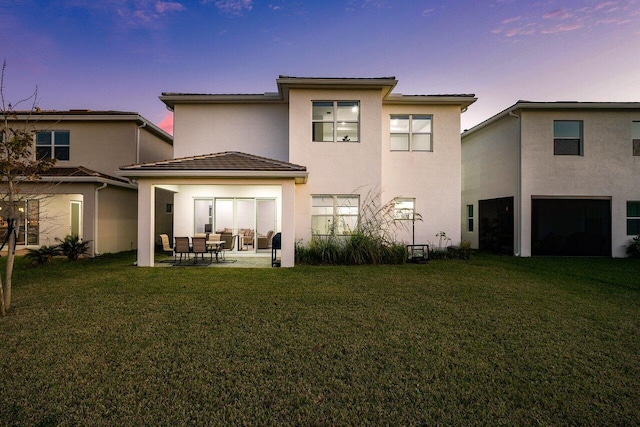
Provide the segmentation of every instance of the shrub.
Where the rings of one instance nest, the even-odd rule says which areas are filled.
[[[640,235],[635,237],[634,237],[628,247],[627,246],[626,252],[630,257],[635,258],[640,258]]]
[[[63,240],[55,239],[61,243],[58,246],[62,254],[67,257],[68,261],[76,261],[80,255],[86,255],[89,251],[89,243],[92,241],[88,240],[84,241],[76,235],[67,235]]]
[[[446,248],[436,248],[430,249],[429,258],[433,260],[451,260],[453,259],[466,260],[470,259],[471,253],[471,243],[468,241],[463,241],[457,246],[446,246]]]
[[[48,246],[46,245],[36,249],[27,249],[27,253],[25,254],[25,258],[29,259],[34,265],[43,265],[48,263],[52,261],[53,257],[60,255],[60,249],[58,245]]]

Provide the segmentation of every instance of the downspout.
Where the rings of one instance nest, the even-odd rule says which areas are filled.
[[[94,225],[93,256],[99,255],[98,248],[98,229],[99,219],[98,215],[99,211],[99,196],[98,192],[103,189],[107,187],[107,183],[103,183],[100,187],[95,188],[95,196],[94,201],[95,199],[94,210]]]
[[[144,122],[142,125],[138,126],[137,125],[136,144],[136,159],[135,163],[138,164],[140,163],[140,137],[141,133],[140,131],[141,129],[146,127],[148,123]]]
[[[514,255],[519,257],[521,253],[522,213],[522,201],[521,199],[522,187],[522,138],[521,117],[511,111],[508,114],[518,120],[518,146],[517,183],[516,198],[518,217],[518,221],[516,229],[516,250]]]

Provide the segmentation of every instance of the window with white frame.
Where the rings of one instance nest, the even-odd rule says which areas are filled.
[[[58,160],[69,160],[70,154],[70,131],[38,131],[36,134],[36,155],[38,159],[43,159],[54,158]]]
[[[432,115],[416,115],[411,114],[407,115],[390,115],[390,147],[391,151],[433,151],[432,138]]]
[[[554,120],[554,155],[570,155],[583,156],[583,122],[574,120]]]
[[[394,220],[413,220],[415,213],[415,198],[395,198],[394,201]]]
[[[342,235],[349,234],[356,229],[358,223],[359,211],[359,196],[349,195],[314,195],[312,199],[311,224],[312,230],[315,234],[322,235]]]
[[[640,156],[640,121],[636,121],[632,122],[632,148],[633,156]]]
[[[627,201],[627,235],[633,236],[640,235],[640,201]]]
[[[473,204],[469,204],[468,206],[467,204],[467,231],[472,232],[474,231],[474,206]]]
[[[359,101],[312,101],[312,140],[315,142],[359,142]]]

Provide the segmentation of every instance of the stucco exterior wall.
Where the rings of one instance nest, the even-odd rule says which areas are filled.
[[[625,257],[624,249],[631,239],[626,234],[626,201],[631,200],[640,200],[640,157],[632,155],[631,129],[633,121],[640,121],[640,112],[605,110],[560,110],[556,111],[522,111],[522,204],[523,220],[522,224],[523,256],[531,255],[531,200],[533,196],[602,197],[611,199],[612,219],[612,257]],[[553,154],[553,120],[583,120],[583,156],[558,156]]]
[[[98,196],[98,241],[96,247],[97,253],[117,252],[136,249],[137,245],[137,196],[136,191],[110,186],[99,191]]]
[[[520,150],[519,145],[519,119],[511,116],[507,116],[494,123],[462,139],[462,201],[461,205],[462,219],[461,223],[462,239],[470,241],[473,248],[478,248],[479,242],[479,206],[478,201],[505,197],[514,197],[514,217],[515,227],[518,227],[519,210],[517,204]],[[467,205],[474,205],[474,232],[467,231]],[[514,250],[518,252],[517,241],[514,244]],[[516,239],[518,234],[514,233]]]
[[[230,151],[238,151],[289,162],[288,145],[288,109],[286,104],[177,104],[175,108],[174,115],[175,119],[174,130],[175,141],[174,146],[174,154],[176,158]]]
[[[82,201],[82,238],[86,240],[94,240],[95,191],[96,185],[91,183],[61,183],[57,184],[23,184],[21,188],[22,196],[28,199],[36,198],[40,200],[39,239],[39,245],[57,245],[56,238],[62,239],[70,233],[70,201]],[[93,241],[90,246],[93,255]]]
[[[460,106],[416,105],[392,105],[384,104],[382,111],[381,121],[382,133],[382,198],[385,203],[396,197],[415,198],[416,213],[422,215],[422,221],[415,222],[415,243],[425,243],[437,241],[436,234],[443,230],[455,245],[460,242],[460,199],[461,179]],[[391,114],[432,114],[432,151],[390,151],[390,118]],[[397,239],[412,243],[412,224],[407,221],[405,229],[398,232]]]
[[[68,161],[58,161],[55,166],[62,167],[70,167],[81,166],[110,175],[115,175],[122,165],[136,163],[136,124],[132,121],[80,121],[65,120],[58,122],[50,122],[38,121],[37,130],[70,130],[70,155]]]
[[[378,90],[328,90],[292,89],[289,93],[289,145],[289,162],[306,166],[309,175],[307,184],[295,186],[296,196],[295,204],[296,208],[296,238],[308,242],[311,235],[311,213],[312,195],[360,195],[361,207],[369,191],[378,199],[382,181],[381,152],[381,138],[382,92]],[[359,132],[359,142],[312,142],[312,101],[340,101],[360,101]]]
[[[173,158],[173,146],[165,141],[165,140],[152,133],[146,128],[140,128],[139,155],[139,163],[143,163],[159,161]]]

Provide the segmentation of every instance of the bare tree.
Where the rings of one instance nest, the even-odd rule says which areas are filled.
[[[2,120],[0,124],[0,197],[6,201],[2,217],[6,221],[7,233],[3,243],[7,245],[8,252],[4,282],[0,275],[0,315],[4,317],[11,306],[11,290],[16,244],[21,217],[19,202],[25,199],[21,193],[21,183],[39,181],[40,175],[54,166],[56,159],[38,159],[34,153],[34,132],[33,123],[40,110],[37,106],[38,96],[37,85],[30,96],[13,104],[5,100],[5,84],[6,60],[3,60],[0,78],[0,96]],[[18,112],[23,104],[29,105],[28,109],[24,110],[25,119],[18,121]]]

